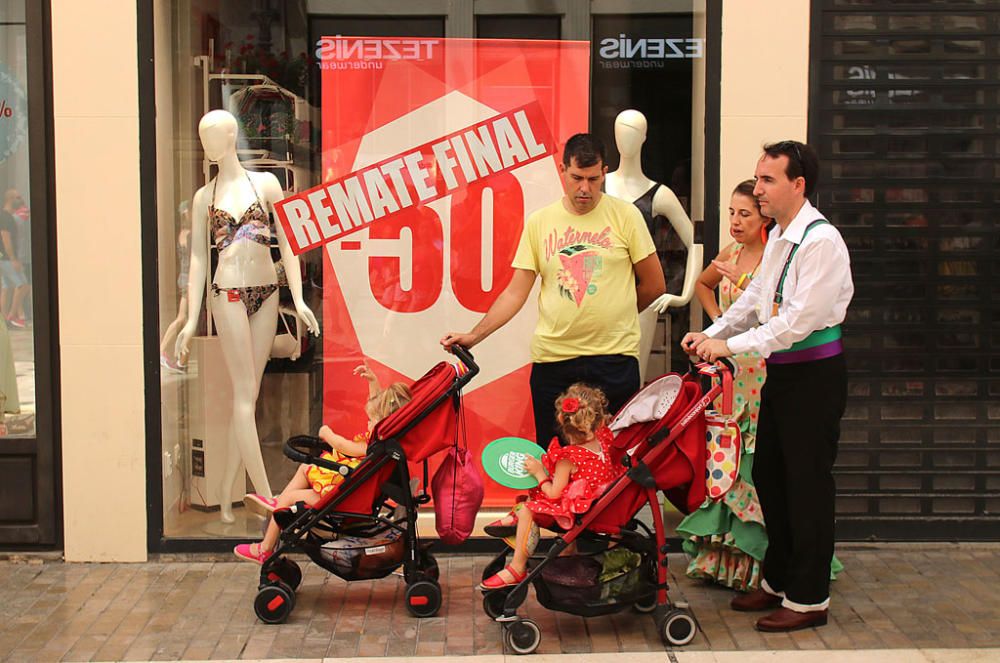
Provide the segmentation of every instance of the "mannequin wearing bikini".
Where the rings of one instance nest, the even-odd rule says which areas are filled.
[[[188,284],[188,320],[178,336],[175,348],[178,361],[184,362],[194,335],[205,292],[206,272],[210,264],[209,235],[218,252],[218,264],[211,283],[212,314],[233,388],[233,402],[230,438],[220,494],[230,496],[242,460],[256,493],[272,497],[265,470],[255,421],[256,399],[276,331],[278,304],[278,278],[271,254],[269,217],[273,204],[285,197],[275,175],[246,171],[240,163],[236,153],[237,123],[235,116],[217,109],[206,114],[199,123],[199,134],[207,158],[218,165],[218,175],[196,192],[192,204],[191,260]],[[298,258],[293,254],[280,224],[275,224],[282,262],[297,314],[312,334],[318,334],[318,321],[302,299],[302,285]],[[234,521],[231,504],[223,499],[220,518],[227,523]]]
[[[686,249],[687,257],[681,293],[666,293],[653,302],[646,310],[640,313],[641,340],[640,345],[640,368],[643,372],[643,379],[658,315],[670,308],[685,306],[692,299],[697,278],[701,271],[703,248],[701,244],[694,244],[694,226],[674,192],[666,186],[652,181],[642,172],[641,151],[647,132],[647,121],[641,112],[634,110],[624,110],[616,117],[614,129],[616,144],[621,158],[619,168],[605,177],[605,190],[609,194],[634,203],[641,211],[649,226],[655,226],[656,217],[666,218]],[[656,239],[658,228],[649,227],[651,233]]]

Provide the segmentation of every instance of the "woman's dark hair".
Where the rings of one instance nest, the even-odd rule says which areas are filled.
[[[747,179],[739,183],[733,190],[733,195],[738,194],[752,199],[758,212],[766,220],[762,227],[762,238],[766,243],[767,239],[767,233],[769,233],[775,222],[773,218],[767,217],[762,214],[759,202],[754,194],[755,184],[755,180],[751,179]]]
[[[799,177],[803,177],[805,181],[805,197],[809,198],[815,189],[818,179],[819,170],[818,157],[814,149],[807,144],[792,140],[786,140],[763,146],[763,150],[766,155],[772,158],[785,155],[788,159],[785,173],[789,180],[793,181]]]
[[[760,212],[760,205],[754,194],[755,182],[753,179],[747,179],[738,184],[733,191],[733,194],[739,194],[751,198],[757,208],[758,212]]]

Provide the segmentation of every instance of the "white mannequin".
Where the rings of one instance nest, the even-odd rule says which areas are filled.
[[[701,271],[703,255],[703,245],[694,243],[694,226],[674,192],[666,186],[660,186],[652,199],[652,215],[666,217],[687,250],[687,258],[682,291],[679,295],[667,293],[655,300],[640,316],[640,324],[642,339],[640,346],[640,369],[645,380],[645,371],[658,315],[673,307],[682,307],[689,303],[693,295],[697,278]],[[642,173],[641,150],[647,134],[647,121],[643,114],[636,110],[624,110],[616,118],[614,127],[616,144],[621,158],[619,168],[606,176],[605,189],[609,194],[630,202],[635,202],[657,184]]]
[[[225,291],[213,297],[211,309],[233,388],[233,403],[229,445],[221,489],[221,519],[227,523],[235,522],[229,497],[242,459],[256,493],[272,497],[263,461],[255,420],[256,401],[276,330],[278,303],[277,290],[269,295],[251,316],[243,300],[231,300]],[[209,206],[213,204],[217,209],[227,211],[237,222],[259,198],[265,213],[271,212],[274,204],[285,196],[274,174],[250,172],[244,169],[237,156],[237,120],[228,111],[216,110],[206,114],[199,123],[199,134],[207,159],[219,166],[215,179],[196,191],[192,204],[191,256],[188,291],[188,320],[178,336],[175,351],[179,363],[188,354],[190,342],[195,333],[204,295],[209,258]],[[269,247],[245,238],[236,240],[221,250],[212,283],[220,288],[237,288],[275,284],[278,280]],[[275,225],[281,258],[297,314],[312,334],[318,334],[319,326],[313,313],[303,301],[299,259],[293,254],[280,223]]]

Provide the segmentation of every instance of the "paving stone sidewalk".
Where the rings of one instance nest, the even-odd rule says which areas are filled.
[[[472,655],[503,654],[499,626],[484,615],[476,586],[489,556],[439,556],[445,603],[438,617],[420,620],[410,617],[403,603],[404,582],[396,576],[377,581],[347,583],[303,562],[304,578],[294,611],[286,625],[270,626],[257,622],[252,605],[256,587],[257,567],[216,556],[188,556],[184,559],[161,558],[145,564],[75,564],[38,560],[0,561],[0,661],[179,660]],[[831,622],[825,627],[788,634],[763,634],[753,630],[753,616],[728,610],[731,592],[684,577],[685,557],[671,554],[672,599],[688,601],[703,630],[685,651],[975,648],[1000,646],[1000,545],[952,544],[948,545],[854,545],[838,547],[837,554],[847,569],[833,585]],[[535,619],[543,631],[539,653],[665,652],[650,616],[628,612],[588,620],[542,609],[531,595],[522,613]]]

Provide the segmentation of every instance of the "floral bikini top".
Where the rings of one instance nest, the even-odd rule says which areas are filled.
[[[269,216],[265,210],[256,189],[247,172],[247,178],[254,192],[256,200],[243,213],[238,221],[227,211],[215,207],[215,201],[218,176],[213,185],[212,203],[209,208],[209,214],[212,235],[217,249],[220,253],[233,243],[239,240],[246,239],[270,247],[271,237]]]

